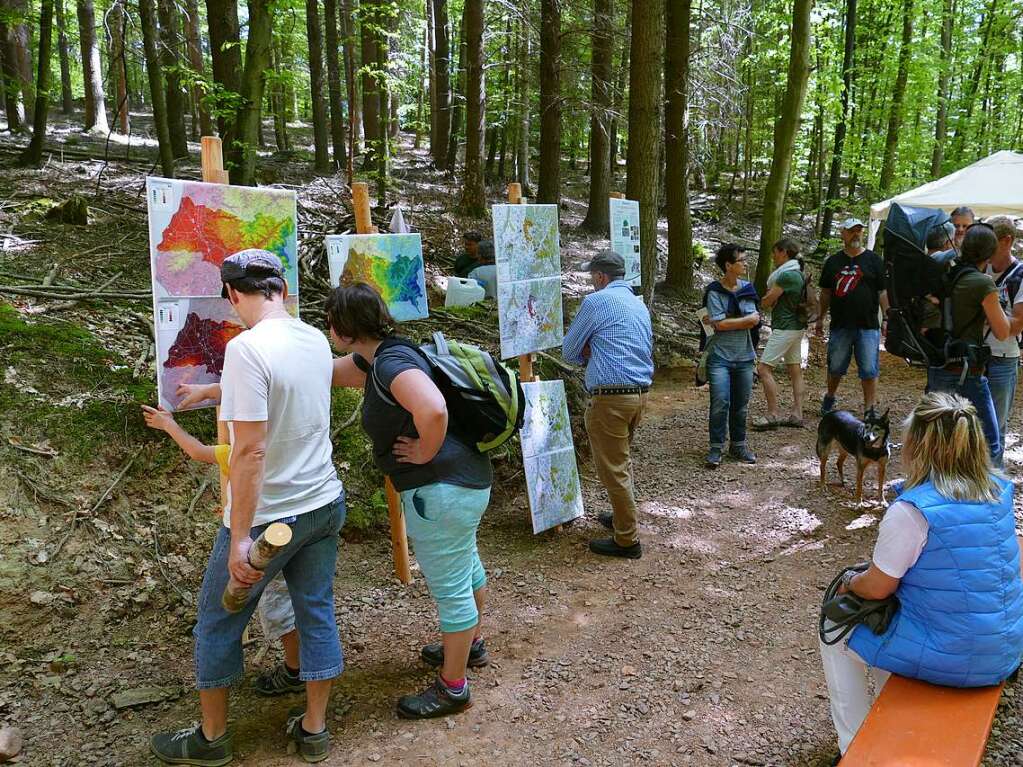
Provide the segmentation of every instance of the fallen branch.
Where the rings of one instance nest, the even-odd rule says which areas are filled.
[[[107,488],[92,507],[88,513],[89,516],[93,515],[98,509],[108,498],[114,489],[124,476],[136,460],[137,454],[130,458],[119,472],[113,481]],[[50,556],[49,561],[51,563],[55,560],[67,541],[73,533],[79,517],[78,509],[76,508],[72,516],[68,530],[62,538]]]
[[[345,422],[334,428],[331,433],[331,440],[334,440],[340,432],[352,426],[358,419],[360,417],[363,400],[361,396],[359,401],[354,407],[352,412]]]
[[[117,300],[144,300],[153,298],[150,292],[114,292],[95,290],[77,293],[61,293],[59,288],[45,290],[28,286],[10,286],[0,285],[0,292],[15,295],[20,295],[57,300],[65,300],[74,303],[90,299]]]
[[[211,483],[209,478],[205,478],[191,500],[189,505],[187,515],[191,516],[198,502]]]
[[[19,470],[15,468],[15,474],[32,492],[35,496],[40,497],[49,502],[65,506],[67,508],[73,508],[74,504],[61,496],[58,495]]]
[[[546,360],[550,362],[563,372],[573,375],[579,372],[580,369],[574,367],[546,352],[541,351],[537,351],[536,354]]]

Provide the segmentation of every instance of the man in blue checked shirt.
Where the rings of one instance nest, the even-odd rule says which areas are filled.
[[[581,266],[582,270],[590,273],[595,292],[585,297],[564,337],[563,356],[566,361],[586,366],[585,385],[590,396],[585,413],[585,423],[598,476],[608,492],[613,514],[598,514],[598,521],[614,533],[613,537],[590,541],[590,550],[601,555],[638,559],[643,554],[637,533],[637,510],[633,490],[630,449],[635,430],[639,425],[653,374],[653,337],[649,311],[624,279],[625,270],[623,257],[608,248]]]

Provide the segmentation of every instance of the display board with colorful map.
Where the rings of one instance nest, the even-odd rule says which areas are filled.
[[[498,287],[498,308],[501,342],[501,358],[526,354],[559,345],[563,337],[561,286],[561,262],[557,205],[494,205],[493,210],[495,256]]]
[[[326,237],[326,244],[331,284],[336,286],[364,282],[373,286],[379,291],[395,320],[399,322],[427,318],[429,314],[427,298],[421,234],[399,234],[330,235]]]
[[[283,262],[290,295],[298,295],[297,221],[295,193],[287,190],[241,187],[148,177],[147,184],[151,260],[155,298],[219,296],[221,288],[219,266],[228,255],[249,248],[261,248],[275,253]]]
[[[205,384],[219,382],[223,370],[225,349],[228,342],[244,330],[244,326],[229,302],[219,297],[164,299],[158,303],[155,320],[158,389],[161,406],[172,411],[178,410],[180,399],[175,392],[180,384]],[[296,298],[290,297],[286,303],[288,310],[297,318],[298,306]],[[210,400],[195,407],[205,407],[216,404]]]
[[[180,383],[199,384],[219,382],[222,371],[226,343],[245,329],[228,300],[221,298],[220,265],[228,255],[249,248],[261,248],[276,254],[283,264],[289,293],[288,310],[298,317],[297,215],[294,191],[259,189],[148,177],[147,188],[159,403],[168,410],[177,410],[180,400],[175,391]],[[215,404],[211,401],[196,405],[201,408]]]
[[[571,427],[563,380],[524,383],[523,388],[526,402],[524,420],[520,436],[534,534],[538,533],[583,515],[583,505]]]

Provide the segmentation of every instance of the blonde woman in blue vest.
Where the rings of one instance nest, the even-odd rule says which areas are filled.
[[[869,671],[878,692],[891,673],[951,687],[977,687],[999,684],[1019,666],[1023,646],[1023,581],[1020,574],[1023,539],[1016,536],[1012,483],[993,470],[982,426],[973,405],[958,395],[934,391],[922,397],[905,426],[902,462],[907,478],[899,496],[883,517],[869,570],[846,579],[841,588],[873,601],[896,594],[901,605],[884,634],[879,636],[863,625],[854,628],[847,641],[831,646],[821,644],[822,660],[841,752],[845,752],[872,705],[865,672]]]

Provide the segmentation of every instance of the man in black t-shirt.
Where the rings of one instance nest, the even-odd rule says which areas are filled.
[[[862,387],[865,414],[873,409],[876,401],[876,386],[879,373],[879,351],[882,323],[879,318],[879,308],[887,315],[888,301],[884,286],[884,264],[873,251],[865,249],[862,244],[864,225],[859,219],[849,218],[842,223],[840,232],[844,247],[825,261],[820,277],[820,312],[815,328],[817,336],[823,335],[823,317],[830,310],[831,319],[827,358],[828,362],[827,392],[821,406],[821,415],[835,409],[835,394],[854,353]]]

